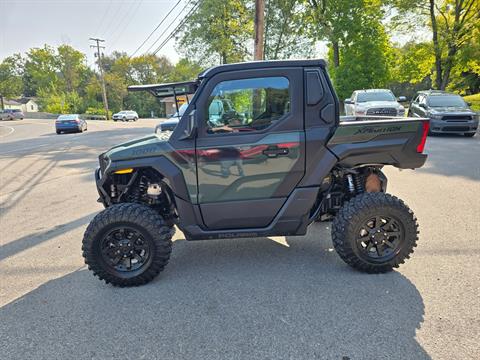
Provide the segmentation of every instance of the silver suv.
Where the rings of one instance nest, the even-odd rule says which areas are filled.
[[[391,90],[385,89],[368,89],[366,90],[357,90],[352,93],[352,96],[344,101],[345,115],[350,116],[367,116],[371,115],[376,116],[404,116],[405,112],[405,108],[398,101],[402,102],[407,100],[404,96],[400,96],[397,100]]]
[[[133,121],[137,121],[138,119],[138,115],[135,111],[125,110],[117,113],[113,114],[112,119],[115,121],[121,120],[122,121],[128,121],[132,120]]]
[[[7,109],[3,110],[0,110],[0,120],[14,120],[16,119],[23,120],[24,116],[23,112],[21,110],[15,109]]]

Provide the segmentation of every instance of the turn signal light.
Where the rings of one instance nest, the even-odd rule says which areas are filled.
[[[123,169],[115,171],[114,173],[117,174],[128,174],[133,172],[135,170],[132,168],[126,168],[128,169]]]

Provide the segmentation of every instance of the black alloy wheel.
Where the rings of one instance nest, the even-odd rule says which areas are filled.
[[[356,242],[358,253],[369,261],[378,262],[383,262],[391,260],[398,252],[400,247],[404,240],[404,232],[403,228],[395,218],[378,215],[365,221],[358,229]]]
[[[136,286],[148,283],[160,273],[166,266],[170,256],[172,245],[171,239],[174,233],[174,227],[166,223],[162,216],[152,209],[145,205],[134,203],[123,203],[110,206],[98,214],[90,223],[85,232],[82,245],[83,256],[88,267],[97,277],[115,286]]]
[[[408,259],[416,246],[418,238],[418,223],[411,209],[401,200],[387,193],[365,193],[356,196],[344,204],[337,214],[332,224],[332,239],[334,247],[341,259],[355,269],[369,273],[384,273],[398,267]]]
[[[100,252],[105,263],[113,270],[120,272],[134,272],[149,262],[152,253],[150,242],[146,240],[140,231],[128,226],[118,226],[109,231],[104,237],[100,244]]]

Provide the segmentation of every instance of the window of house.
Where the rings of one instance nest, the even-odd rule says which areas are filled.
[[[207,133],[222,133],[243,132],[263,130],[290,112],[290,90],[288,78],[282,77],[265,77],[263,78],[256,78],[224,81],[216,85],[207,102],[206,117]]]

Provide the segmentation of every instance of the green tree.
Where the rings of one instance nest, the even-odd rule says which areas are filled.
[[[56,67],[59,73],[59,77],[66,92],[70,92],[78,90],[86,72],[88,72],[87,67],[85,64],[85,56],[84,54],[68,45],[61,45],[57,48]]]
[[[169,75],[168,80],[172,82],[185,81],[192,80],[196,79],[199,74],[204,68],[198,64],[187,59],[180,59],[175,65]]]
[[[57,63],[55,51],[51,46],[46,45],[42,48],[33,48],[28,51],[26,55],[26,59],[24,67],[23,79],[24,89],[23,91],[25,96],[36,96],[38,91],[41,89],[45,89],[57,85],[59,81],[57,74]]]
[[[3,95],[5,97],[18,97],[22,95],[23,85],[22,79],[23,71],[23,60],[20,54],[15,54],[4,59],[0,64],[0,95]]]
[[[250,54],[248,43],[253,38],[253,20],[252,9],[248,6],[249,2],[245,0],[202,0],[197,10],[188,18],[178,39],[178,51],[187,58],[198,60],[199,63],[206,65],[218,63],[228,63],[242,61]]]
[[[287,59],[292,57],[303,58],[310,57],[312,53],[313,43],[311,39],[307,37],[303,24],[306,14],[306,9],[302,0],[266,0],[265,19],[264,54],[265,59]]]
[[[479,43],[478,33],[474,30],[479,27],[480,15],[480,0],[424,0],[420,1],[406,0],[391,0],[387,2],[398,11],[398,16],[395,17],[396,25],[401,27],[412,26],[425,25],[431,33],[432,38],[433,52],[435,56],[434,73],[435,71],[435,87],[444,91],[452,80],[452,74],[462,52],[471,42]]]

